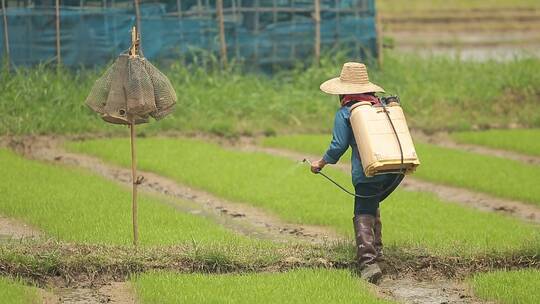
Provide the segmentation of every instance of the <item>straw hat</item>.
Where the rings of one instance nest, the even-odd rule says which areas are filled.
[[[336,95],[351,94],[356,94],[372,92],[385,92],[384,89],[370,82],[369,79],[366,66],[364,64],[355,62],[346,62],[343,66],[340,77],[335,78],[328,80],[321,84],[320,88],[323,92]]]

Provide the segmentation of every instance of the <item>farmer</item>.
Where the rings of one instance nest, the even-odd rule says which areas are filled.
[[[381,87],[369,82],[366,66],[360,63],[350,62],[344,64],[340,77],[331,79],[323,83],[320,88],[323,92],[339,96],[340,109],[336,112],[332,140],[328,149],[321,159],[312,163],[311,171],[316,174],[328,164],[336,164],[340,158],[350,146],[352,150],[352,180],[356,195],[371,197],[365,198],[355,196],[354,203],[354,212],[353,223],[356,242],[357,260],[361,277],[375,284],[383,275],[377,262],[382,260],[382,226],[379,205],[399,184],[403,178],[403,175],[389,174],[377,175],[373,177],[367,177],[364,173],[356,141],[350,123],[350,107],[355,103],[365,101],[375,104],[380,102],[375,93],[384,91]]]

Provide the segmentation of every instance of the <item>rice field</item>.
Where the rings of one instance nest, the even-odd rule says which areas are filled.
[[[473,288],[475,294],[487,301],[494,301],[498,303],[514,303],[519,304],[540,303],[540,293],[537,291],[540,280],[540,271],[536,269],[526,269],[528,270],[504,271],[504,270],[487,273],[478,273],[467,281]]]
[[[310,302],[315,304],[336,303],[351,303],[384,304],[392,302],[378,298],[368,284],[357,279],[349,271],[343,270],[311,269],[300,269],[283,273],[233,274],[216,275],[206,274],[182,274],[166,272],[159,272],[147,273],[131,278],[141,303],[240,303],[282,303],[286,304]]]
[[[451,138],[460,143],[478,145],[498,149],[507,150],[534,156],[540,156],[540,129],[514,129],[512,130],[491,130],[471,132],[457,132],[451,134]]]
[[[535,205],[540,205],[540,188],[536,186],[540,180],[540,167],[512,160],[503,159],[498,157],[478,154],[471,152],[455,149],[440,147],[431,144],[414,143],[422,165],[415,171],[414,177],[425,180],[469,189],[502,197],[519,200]],[[289,136],[265,138],[261,144],[268,147],[274,147],[288,149],[313,155],[323,155],[330,142],[331,137],[324,135],[293,135]],[[343,156],[342,161],[347,162],[350,158],[350,154]]]
[[[32,304],[41,303],[41,298],[38,293],[38,289],[27,285],[22,280],[9,278],[0,276],[0,302],[4,304]]]
[[[131,195],[128,189],[80,169],[55,166],[25,159],[5,149],[0,149],[0,170],[11,177],[0,185],[0,213],[23,221],[45,232],[47,236],[64,241],[112,245],[130,245],[132,238],[131,223]],[[143,195],[140,201],[140,243],[145,246],[190,244],[195,243],[203,246],[230,247],[271,248],[271,243],[253,240],[234,233],[201,216],[194,216],[178,210],[154,197]]]
[[[327,226],[351,238],[352,199],[319,177],[311,174],[306,166],[283,158],[261,153],[241,152],[193,139],[144,138],[138,142],[140,168],[169,177],[177,181],[231,200],[256,206],[293,223]],[[540,232],[537,227],[509,218],[443,202],[429,194],[398,191],[383,204],[382,210],[387,230],[385,237],[387,245],[425,250],[433,254],[444,255],[479,255],[491,253],[502,254],[523,251],[537,251]],[[122,139],[102,139],[67,143],[67,149],[96,156],[115,164],[128,166],[129,141]],[[329,169],[328,173],[344,184],[350,183],[348,176],[340,171]]]

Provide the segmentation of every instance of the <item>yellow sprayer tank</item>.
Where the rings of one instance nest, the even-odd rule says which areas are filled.
[[[400,171],[401,165],[401,156],[399,144],[397,140],[396,135],[382,106],[373,105],[369,102],[362,102],[354,104],[351,108],[350,121],[359,150],[361,160],[365,175],[370,176],[387,173],[396,173]],[[406,174],[412,173],[420,163],[408,128],[402,108],[397,102],[392,102],[386,108],[398,135],[403,152],[403,166]]]

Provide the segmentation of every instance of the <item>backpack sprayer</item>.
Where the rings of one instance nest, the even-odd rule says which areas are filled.
[[[353,196],[361,198],[373,198],[395,187],[402,175],[410,174],[420,165],[399,99],[397,96],[382,97],[377,105],[370,102],[357,102],[350,107],[350,122],[357,145],[365,175],[369,177],[382,174],[397,174],[391,185],[376,195],[366,196],[359,195],[351,192],[322,172],[317,172],[345,192]],[[311,164],[310,160],[304,159],[303,162]]]

